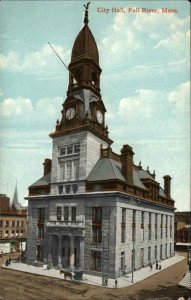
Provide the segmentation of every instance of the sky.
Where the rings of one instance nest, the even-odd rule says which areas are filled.
[[[94,36],[98,46],[102,71],[101,78],[101,94],[107,110],[106,119],[110,132],[109,136],[114,142],[112,146],[113,151],[120,153],[123,144],[128,144],[132,146],[135,153],[133,163],[138,164],[140,160],[144,169],[148,166],[151,173],[155,169],[157,181],[163,186],[163,175],[170,175],[172,179],[172,190],[171,195],[178,211],[190,210],[190,102],[189,93],[190,85],[189,30],[190,26],[189,1],[91,1],[89,9],[89,26]],[[12,199],[17,180],[19,199],[23,205],[27,205],[25,198],[28,194],[28,187],[43,175],[43,168],[42,164],[45,158],[51,158],[52,146],[52,141],[48,134],[54,130],[57,118],[61,117],[62,104],[66,98],[66,94],[68,83],[68,72],[49,47],[48,42],[52,44],[67,65],[69,64],[72,47],[75,39],[83,25],[84,1],[2,1],[0,3],[0,38],[1,42],[0,53],[0,193],[6,193]],[[141,8],[152,9],[152,12],[143,12]],[[162,8],[172,9],[170,13],[165,13]],[[139,8],[138,12],[133,12],[133,8]],[[121,10],[116,13],[116,8]]]

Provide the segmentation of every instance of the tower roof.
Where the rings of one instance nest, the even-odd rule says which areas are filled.
[[[77,36],[73,46],[71,58],[71,64],[74,60],[75,61],[82,58],[89,58],[93,59],[95,63],[99,65],[99,55],[97,46],[95,40],[91,31],[88,26],[88,13],[87,8],[85,12],[84,24],[85,24]]]

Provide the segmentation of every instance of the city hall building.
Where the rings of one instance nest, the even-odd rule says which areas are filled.
[[[174,202],[170,194],[171,178],[168,174],[164,176],[164,185],[163,189],[155,179],[155,173],[143,169],[141,164],[135,165],[133,161],[134,152],[130,145],[122,145],[120,154],[113,152],[111,146],[113,142],[109,137],[108,129],[105,123],[106,109],[100,91],[100,83],[101,69],[99,63],[99,55],[97,45],[88,25],[88,11],[86,7],[83,27],[76,38],[72,50],[71,61],[68,67],[69,71],[69,80],[66,100],[63,104],[61,119],[57,121],[55,129],[50,135],[53,143],[52,152],[52,159],[45,159],[43,177],[29,187],[28,208],[27,264],[32,264],[37,261],[47,263],[50,267],[74,270],[79,270],[96,275],[106,274],[110,277],[116,278],[122,275],[147,266],[150,262],[154,263],[174,255]]]

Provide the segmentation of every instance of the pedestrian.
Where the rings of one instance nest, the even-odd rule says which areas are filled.
[[[156,262],[156,270],[158,270],[158,262]]]
[[[108,278],[109,277],[105,276],[105,286],[109,285],[108,284]]]
[[[151,272],[153,267],[151,261],[150,263],[150,268]]]
[[[161,270],[161,263],[159,266],[159,270]]]
[[[116,278],[115,283],[115,288],[117,288],[117,287],[118,282]]]

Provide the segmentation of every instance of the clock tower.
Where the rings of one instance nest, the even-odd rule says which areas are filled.
[[[92,33],[88,25],[88,6],[86,6],[84,21],[84,25],[75,40],[72,50],[71,61],[68,67],[69,73],[69,80],[67,92],[67,98],[63,104],[61,120],[57,120],[56,128],[54,132],[49,135],[53,138],[52,176],[51,174],[51,193],[55,194],[75,191],[85,192],[85,180],[100,157],[100,150],[101,146],[106,148],[113,143],[108,136],[108,129],[105,123],[105,117],[106,109],[102,100],[100,88],[100,81],[101,69],[99,65],[99,55],[97,45]],[[67,182],[75,182],[75,189],[71,188],[71,185]]]

